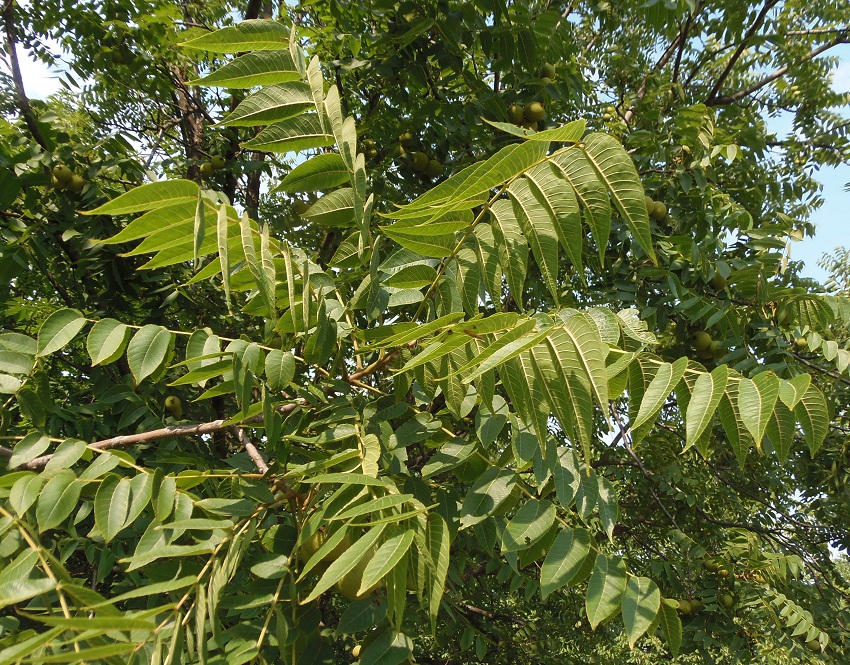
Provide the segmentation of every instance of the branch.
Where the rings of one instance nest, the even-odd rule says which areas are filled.
[[[846,385],[850,385],[850,380],[843,377],[840,374],[819,366],[804,358],[798,354],[792,352],[790,355],[807,366],[819,372],[829,376]]]
[[[228,421],[222,419],[205,423],[181,425],[176,425],[133,435],[121,435],[89,444],[89,448],[95,450],[106,450],[147,443],[176,436],[191,436],[209,434],[224,430],[234,425]],[[54,455],[48,454],[34,459],[16,468],[34,470],[44,468]],[[306,406],[306,401],[300,400],[279,406],[278,412],[282,414],[288,414],[300,407]],[[239,422],[236,426],[255,424],[263,422],[263,415],[261,414]],[[13,451],[0,445],[0,457],[11,458]],[[249,456],[253,457],[248,450]]]
[[[792,65],[786,65],[776,70],[755,83],[732,94],[714,98],[710,97],[705,103],[710,106],[716,106],[734,103],[766,86],[787,73],[790,69]],[[847,43],[850,32],[845,31],[835,39],[811,51],[805,56],[798,61],[795,65],[799,65],[809,61],[828,50],[842,43]]]
[[[234,432],[237,438],[244,447],[246,452],[254,463],[258,471],[262,474],[266,474],[270,468],[246,432],[242,427],[234,427]]]
[[[9,64],[12,70],[12,79],[15,83],[15,97],[17,97],[18,109],[33,137],[43,149],[49,152],[50,148],[35,118],[30,102],[24,87],[24,80],[21,74],[21,66],[18,60],[18,53],[17,49],[18,41],[15,35],[15,5],[14,0],[6,0],[3,6],[3,22],[6,28],[6,48],[9,53]]]
[[[725,68],[716,81],[706,100],[706,104],[712,105],[720,90],[723,85],[746,48],[748,42],[755,34],[764,22],[768,13],[774,6],[778,4],[779,0],[768,0],[743,38],[730,58]]]

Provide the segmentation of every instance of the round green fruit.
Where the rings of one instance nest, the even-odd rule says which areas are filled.
[[[719,342],[713,340],[708,349],[711,352],[713,359],[718,360],[722,358],[727,354],[727,350],[720,346]]]
[[[374,556],[374,550],[365,556],[356,566],[338,581],[337,587],[341,595],[350,600],[360,600],[373,594],[381,585],[380,580],[369,588],[359,594],[363,574],[368,564]]]
[[[368,158],[373,159],[377,158],[378,156],[378,150],[374,148],[369,148],[366,154]]]
[[[524,121],[524,111],[523,107],[517,104],[511,104],[508,108],[508,116],[510,121],[514,124],[521,125]]]
[[[165,400],[164,404],[165,408],[174,418],[178,419],[182,417],[183,411],[181,401],[177,396],[168,396]]]
[[[226,164],[226,160],[220,155],[214,155],[211,159],[211,164],[214,169],[219,170],[223,168]]]
[[[821,652],[821,647],[820,642],[816,639],[810,640],[805,643],[807,649],[812,652]]]
[[[556,69],[554,65],[550,63],[545,63],[541,66],[540,73],[540,78],[546,78],[553,79],[556,74]]]
[[[402,146],[406,148],[410,147],[413,143],[413,137],[411,132],[403,132],[399,137],[399,142]]]
[[[691,603],[687,600],[679,600],[677,610],[680,614],[687,615],[691,614]]]
[[[696,615],[700,613],[704,607],[704,603],[700,600],[694,599],[690,601],[691,608],[690,615]]]
[[[649,195],[645,195],[645,203],[648,214],[652,216],[653,209],[654,211],[655,202]]]
[[[83,177],[76,174],[73,174],[71,178],[68,182],[68,188],[75,193],[80,193],[84,187],[86,183],[85,179]]]
[[[74,174],[70,168],[63,164],[58,164],[52,168],[52,172],[53,176],[62,184],[66,184],[70,181]]]
[[[725,593],[721,595],[719,600],[724,609],[729,610],[734,606],[734,598],[730,593]]]
[[[61,190],[65,189],[66,183],[59,180],[53,175],[51,175],[51,185],[54,189]]]
[[[209,178],[215,175],[215,169],[211,162],[203,162],[200,167],[200,172],[204,177]]]
[[[795,339],[794,344],[798,349],[804,349],[808,347],[808,343],[807,338],[803,337],[799,337]]]
[[[411,159],[411,166],[416,172],[424,173],[427,169],[430,161],[427,155],[424,152],[418,151],[412,154]]]
[[[715,269],[714,275],[712,277],[710,281],[711,286],[715,289],[719,291],[725,289],[727,285],[727,279],[719,272]]]
[[[713,341],[709,333],[702,331],[695,331],[690,338],[691,344],[694,350],[699,351],[703,351],[708,349]]]
[[[374,147],[375,143],[373,139],[370,138],[366,138],[362,140],[362,145],[367,148]]]
[[[707,571],[711,572],[715,572],[720,569],[721,565],[719,561],[714,558],[709,558],[704,561],[703,566]]]
[[[443,167],[442,163],[435,159],[431,159],[428,163],[425,173],[429,178],[436,178],[440,176],[443,171]]]
[[[302,544],[300,550],[301,561],[306,564],[318,551],[324,544],[328,537],[326,533],[323,529],[319,529],[306,540]],[[350,548],[351,544],[351,540],[349,535],[346,533],[342,540],[330,551],[322,558],[321,562],[330,563],[336,560]]]
[[[538,122],[546,117],[546,112],[542,103],[534,101],[536,102],[531,102],[524,107],[524,116],[527,121],[532,122]]]
[[[300,216],[305,213],[310,207],[308,203],[300,199],[295,199],[292,204],[292,209],[295,214]]]
[[[667,205],[660,201],[655,201],[651,213],[652,218],[658,221],[663,220],[667,214]]]
[[[728,578],[730,573],[728,569],[724,568],[720,568],[717,572],[717,575],[722,578]]]
[[[545,86],[545,85],[549,85],[553,83],[553,79],[549,77],[543,77],[540,79],[540,83]]]

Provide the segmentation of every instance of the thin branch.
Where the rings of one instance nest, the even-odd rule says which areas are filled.
[[[260,473],[263,474],[268,473],[269,467],[257,448],[254,444],[245,430],[241,427],[234,427],[234,432],[237,438],[244,447],[246,452],[253,462]]]
[[[711,105],[714,101],[723,85],[747,47],[749,41],[757,32],[764,22],[770,10],[778,4],[779,0],[768,0],[729,59],[726,66],[718,78],[708,95],[706,103]]]
[[[133,435],[121,435],[98,441],[87,445],[91,450],[106,450],[147,443],[176,436],[183,437],[211,434],[234,426],[227,420],[217,420],[198,424],[176,425]],[[46,466],[54,455],[48,454],[34,459],[16,468],[22,469],[40,469]],[[308,404],[304,401],[300,400],[279,406],[278,413],[287,414]],[[263,415],[260,414],[239,422],[236,426],[254,424],[263,422]],[[13,451],[0,445],[0,457],[11,458]]]
[[[850,385],[850,380],[837,373],[815,364],[796,353],[792,352],[790,355],[807,366],[819,372],[829,376],[846,385]]]
[[[785,65],[766,76],[749,86],[729,95],[725,95],[720,97],[709,97],[705,103],[710,106],[717,106],[734,103],[757,91],[783,76],[791,69],[791,65]],[[840,44],[847,43],[849,34],[846,30],[835,39],[814,49],[794,64],[797,66],[801,64],[812,60],[819,55],[832,48]]]
[[[3,11],[7,48],[12,76],[14,82],[17,104],[23,118],[32,136],[45,151],[50,151],[48,142],[42,133],[25,91],[22,75],[16,49],[17,41],[15,28],[14,5],[14,0],[5,0]]]

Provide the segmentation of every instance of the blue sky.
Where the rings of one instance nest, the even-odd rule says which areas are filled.
[[[824,206],[813,215],[812,220],[816,227],[816,236],[792,244],[791,259],[805,262],[803,274],[823,281],[827,275],[817,264],[821,256],[839,246],[850,246],[850,191],[844,188],[850,181],[850,164],[835,168],[823,168],[814,175],[823,185]],[[19,57],[27,93],[31,98],[43,98],[59,90],[58,72],[49,72],[42,63],[34,62],[19,50]],[[827,55],[840,57],[840,63],[833,73],[833,88],[841,92],[850,92],[850,45],[843,45],[831,50]],[[786,119],[771,119],[769,125],[779,137],[786,135],[790,132],[790,121]]]

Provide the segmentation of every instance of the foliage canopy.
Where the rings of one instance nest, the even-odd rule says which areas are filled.
[[[830,90],[828,49],[849,40],[842,3],[703,1],[546,4],[532,1],[407,3],[128,2],[65,3],[47,0],[36,8],[5,4],[5,41],[50,61],[49,38],[65,49],[68,90],[44,102],[29,101],[15,57],[5,85],[14,101],[0,127],[1,280],[0,391],[3,396],[0,460],[0,663],[400,663],[731,662],[846,662],[848,647],[848,461],[849,294],[801,279],[787,245],[813,231],[807,217],[820,203],[812,168],[848,161],[847,120],[834,110],[849,99]],[[780,140],[762,118],[783,109],[794,114],[795,133]]]

